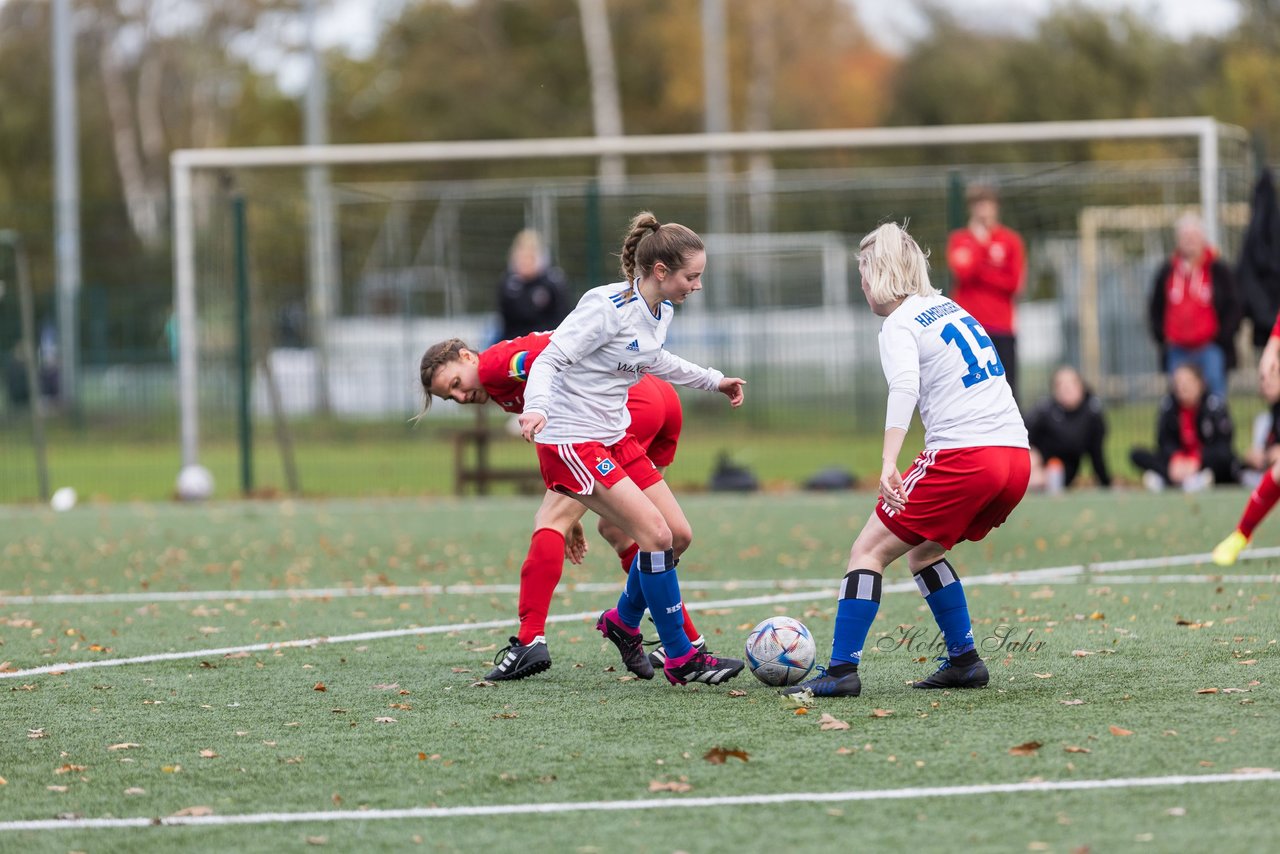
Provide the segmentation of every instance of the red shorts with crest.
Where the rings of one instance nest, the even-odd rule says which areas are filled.
[[[537,444],[537,451],[541,470],[546,488],[565,494],[591,494],[597,482],[609,489],[627,476],[643,490],[662,480],[661,474],[638,441],[628,433],[622,440],[610,446],[595,442],[557,445]]]
[[[671,384],[652,375],[646,373],[630,390],[627,405],[632,421],[627,431],[636,438],[652,462],[659,467],[669,466],[674,460],[677,446],[682,427],[682,406],[677,392]]]
[[[978,541],[1006,520],[1025,494],[1030,474],[1030,458],[1028,449],[1007,447],[967,448],[924,450],[903,477],[903,485],[908,499],[904,510],[894,512],[879,501],[875,511],[881,520],[900,540],[914,546],[928,539],[949,549],[962,540]]]

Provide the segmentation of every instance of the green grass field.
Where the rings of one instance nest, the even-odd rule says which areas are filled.
[[[1125,491],[1028,498],[1005,527],[953,552],[994,680],[986,690],[938,693],[913,690],[905,683],[930,671],[932,619],[915,589],[887,591],[865,655],[861,698],[820,701],[803,716],[747,673],[725,686],[693,689],[625,679],[615,651],[593,630],[594,615],[612,604],[621,575],[607,547],[595,536],[586,566],[567,568],[548,632],[553,668],[524,682],[474,687],[511,631],[519,567],[535,502],[530,499],[321,501],[208,505],[89,505],[61,515],[38,508],[0,508],[0,849],[29,851],[296,850],[690,851],[859,850],[1266,850],[1273,844],[1269,816],[1280,789],[1277,741],[1275,557],[1246,560],[1229,570],[1166,558],[1204,554],[1233,524],[1247,493],[1220,489],[1193,497]],[[871,506],[869,493],[816,496],[787,493],[745,497],[693,495],[683,500],[697,537],[679,572],[712,649],[737,654],[749,627],[770,614],[790,613],[811,627],[825,662],[847,548]],[[88,827],[80,819],[169,817],[185,812],[204,825]],[[723,798],[823,794],[784,803],[739,803]],[[1280,544],[1280,524],[1263,526],[1252,550]],[[715,747],[746,753],[718,765],[703,758]],[[332,642],[270,649],[261,646],[324,636]],[[965,793],[951,787],[1011,784],[1009,791]],[[983,578],[994,573],[1052,569],[1035,577]],[[62,825],[22,831],[12,823],[40,819]],[[110,666],[25,672],[87,661]],[[552,805],[545,814],[512,812],[529,804]],[[908,582],[905,568],[892,567],[887,582]],[[1037,782],[1085,787],[1038,790]],[[397,817],[386,810],[439,810]]]

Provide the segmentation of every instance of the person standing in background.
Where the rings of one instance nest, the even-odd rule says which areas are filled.
[[[498,308],[501,320],[500,341],[524,336],[534,332],[554,330],[569,313],[569,292],[563,272],[550,264],[550,258],[539,234],[531,229],[524,229],[515,236],[509,252],[508,267],[498,290]]]
[[[952,275],[951,298],[981,324],[993,343],[1005,370],[1005,377],[1016,399],[1018,370],[1015,307],[1015,300],[1024,285],[1026,262],[1024,244],[1018,233],[999,222],[999,198],[994,186],[974,183],[965,192],[970,215],[968,224],[950,235],[947,247],[947,262]]]
[[[1227,395],[1227,374],[1236,364],[1235,336],[1240,322],[1240,302],[1232,272],[1209,243],[1200,219],[1192,213],[1179,218],[1175,226],[1176,251],[1158,270],[1153,281],[1149,305],[1150,332],[1161,351],[1162,367],[1170,375],[1182,364],[1193,364],[1203,377],[1209,392],[1225,402]]]

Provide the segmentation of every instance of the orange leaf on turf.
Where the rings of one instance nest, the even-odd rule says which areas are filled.
[[[1111,724],[1109,728],[1110,733],[1114,736],[1129,736],[1134,734],[1134,732]]]

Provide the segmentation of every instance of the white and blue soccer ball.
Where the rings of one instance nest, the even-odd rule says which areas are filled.
[[[746,641],[745,654],[750,671],[764,684],[772,686],[787,686],[796,684],[803,680],[812,669],[815,661],[816,649],[812,635],[805,625],[796,619],[784,616],[775,616],[762,621],[753,628]]]

